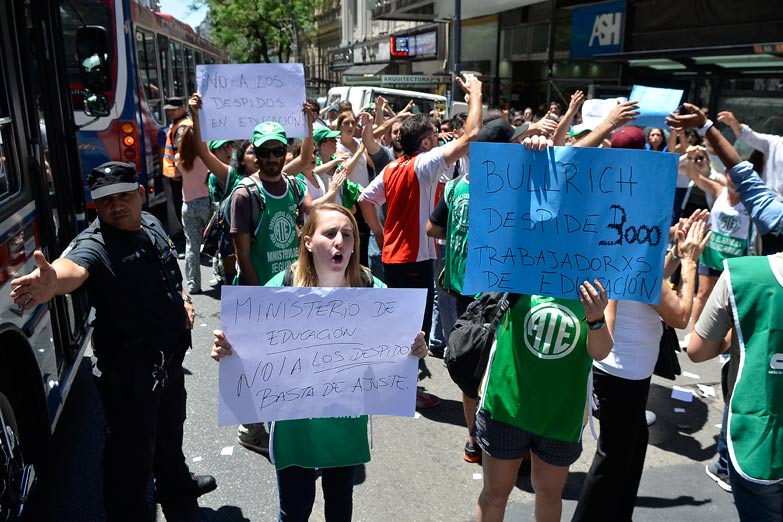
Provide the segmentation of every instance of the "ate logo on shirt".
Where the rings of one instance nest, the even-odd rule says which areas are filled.
[[[555,303],[543,303],[532,308],[526,315],[524,321],[524,340],[525,344],[532,354],[538,358],[551,360],[563,358],[572,352],[579,342],[581,323],[569,308]]]
[[[294,218],[290,212],[282,211],[277,211],[272,217],[270,221],[270,233],[272,241],[276,248],[282,249],[290,246],[296,232],[296,226]]]

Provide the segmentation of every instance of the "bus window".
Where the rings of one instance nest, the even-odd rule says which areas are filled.
[[[0,117],[0,202],[7,199],[18,190],[19,185],[19,181],[13,174],[18,171],[12,168],[10,144],[12,143],[11,126],[12,120],[9,118],[4,118]]]
[[[189,95],[197,90],[195,77],[195,63],[194,50],[190,47],[186,46],[184,49],[185,63],[187,79],[187,90],[186,95]]]
[[[204,64],[203,57],[203,55],[201,51],[196,50],[195,52],[195,56],[196,64],[199,65]]]
[[[164,98],[167,98],[175,96],[175,92],[172,88],[171,79],[171,69],[169,57],[169,42],[167,37],[158,34],[158,47],[160,55],[159,61],[161,68],[161,75]]]
[[[182,44],[175,42],[170,42],[170,52],[173,88],[172,96],[177,96],[182,97],[186,96],[185,87],[185,74],[182,49]]]
[[[85,25],[98,26],[105,28],[108,34],[109,43],[114,40],[111,13],[109,6],[99,2],[80,0],[75,0],[67,2],[62,2],[60,6],[65,54],[69,83],[82,85],[82,78],[80,72],[80,64],[78,58],[76,39],[76,29]],[[108,66],[112,67],[113,58],[110,54]]]
[[[136,35],[138,59],[139,76],[147,102],[154,117],[158,122],[162,121],[160,84],[158,74],[154,36],[150,33],[141,30],[137,30]]]

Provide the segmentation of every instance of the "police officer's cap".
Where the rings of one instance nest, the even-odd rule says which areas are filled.
[[[119,193],[133,191],[138,189],[139,185],[138,179],[136,175],[136,168],[133,163],[113,162],[107,162],[92,170],[88,176],[88,183],[93,200]]]
[[[185,99],[182,97],[170,97],[165,100],[164,110],[172,110],[180,108],[185,106]]]

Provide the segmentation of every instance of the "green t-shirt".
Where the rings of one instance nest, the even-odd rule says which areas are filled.
[[[341,190],[337,195],[336,204],[341,205],[350,210],[356,203],[361,193],[362,187],[360,184],[356,183],[348,178],[346,178],[342,185]],[[322,165],[323,161],[319,154],[316,158],[316,166]],[[327,184],[331,177],[329,175],[326,180]],[[333,154],[330,161],[336,157]]]
[[[277,421],[272,423],[270,446],[271,450],[270,454],[277,469],[283,469],[290,466],[297,466],[307,468],[325,468],[346,466],[365,463],[371,460],[367,432],[368,416],[363,415],[356,417],[320,418]],[[268,281],[265,286],[276,287],[283,286],[286,271],[281,271]],[[385,287],[384,283],[373,277],[373,286],[377,288]]]
[[[444,263],[445,270],[444,275],[444,287],[462,293],[463,288],[468,250],[468,218],[469,196],[469,182],[463,177],[458,180],[450,180],[445,187],[444,198],[448,205],[449,209],[446,235],[447,239],[447,245]]]
[[[587,351],[587,325],[580,319],[585,315],[580,301],[532,295],[522,295],[516,304],[505,316],[498,330],[497,342],[491,351],[488,372],[483,383],[480,407],[489,412],[493,419],[519,428],[539,436],[570,442],[580,442],[589,406],[588,386],[592,360]]]
[[[233,190],[241,179],[239,172],[231,166],[229,166],[226,187],[223,186],[217,176],[210,172],[207,181],[210,200],[213,203],[219,203],[227,196],[231,194]]]
[[[296,224],[296,210],[303,200],[307,192],[305,183],[301,180],[293,178],[293,182],[298,184],[301,199],[297,201],[289,183],[286,188],[286,192],[281,196],[274,196],[265,190],[262,184],[257,183],[251,178],[247,178],[258,187],[263,197],[266,209],[261,213],[254,242],[250,245],[250,257],[259,281],[267,281],[274,275],[289,266],[298,257],[298,236]]]

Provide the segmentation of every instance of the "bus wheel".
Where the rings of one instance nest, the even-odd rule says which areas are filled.
[[[34,475],[31,466],[25,466],[17,424],[13,409],[6,396],[0,393],[0,521],[15,521],[19,519],[28,492]]]

